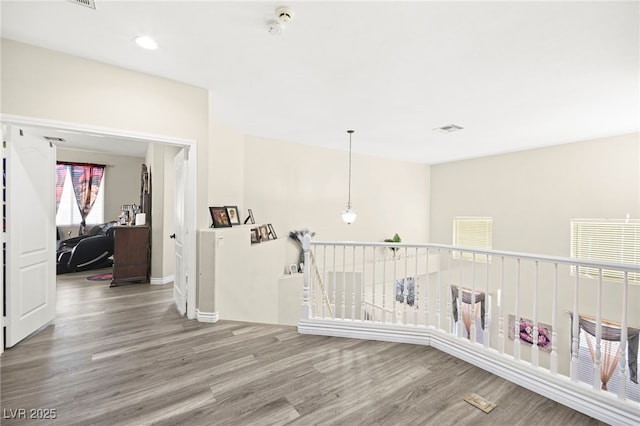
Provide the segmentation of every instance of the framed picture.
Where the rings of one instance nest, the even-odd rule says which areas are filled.
[[[232,226],[228,216],[227,211],[225,207],[209,207],[210,212],[214,228],[228,227]]]
[[[256,244],[260,243],[260,236],[258,228],[252,228],[251,231],[251,244]]]
[[[298,268],[296,264],[290,264],[289,267],[289,274],[294,274],[298,273]]]
[[[260,237],[260,241],[265,241],[269,240],[268,228],[267,225],[262,225],[259,227]]]
[[[225,206],[227,214],[227,216],[231,225],[240,225],[240,221],[239,214],[237,206]]]
[[[547,352],[551,352],[552,340],[552,328],[550,325],[538,322],[538,341],[537,343],[540,350]],[[522,316],[520,319],[519,336],[518,334],[519,340],[530,345],[533,345],[533,321]],[[508,319],[509,328],[508,333],[509,340],[515,340],[515,318],[513,314],[509,314]]]
[[[271,239],[277,239],[277,236],[273,227],[272,224],[268,224],[268,232]]]
[[[255,224],[255,221],[252,210],[250,209],[248,209],[248,215],[244,222],[244,224],[246,224],[250,222],[251,224]]]

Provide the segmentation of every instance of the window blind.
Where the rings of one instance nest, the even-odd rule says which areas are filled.
[[[453,221],[453,245],[481,249],[492,249],[492,217],[455,217]],[[491,257],[481,256],[476,256],[476,262],[482,262],[491,261]],[[462,260],[473,260],[473,254],[462,252]],[[454,252],[454,258],[460,259],[460,252]]]
[[[628,220],[597,220],[575,219],[571,221],[571,257],[576,259],[637,265],[640,264],[640,222]],[[604,269],[602,273],[605,280],[621,281],[625,278],[623,271],[609,270]],[[579,267],[580,273],[595,278],[600,274],[597,268]],[[628,273],[629,282],[640,282],[640,273]],[[575,273],[575,266],[571,271]]]

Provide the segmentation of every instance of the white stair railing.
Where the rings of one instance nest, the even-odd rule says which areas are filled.
[[[433,346],[596,418],[612,424],[640,424],[640,386],[631,380],[633,365],[626,350],[621,350],[616,373],[608,392],[602,390],[599,369],[604,356],[601,327],[606,320],[621,324],[619,347],[626,348],[636,338],[640,323],[640,282],[631,282],[629,277],[639,277],[640,266],[584,261],[566,258],[430,244],[402,244],[313,241],[309,238],[305,250],[305,275],[303,295],[303,315],[298,327],[299,332],[406,342]],[[579,314],[596,318],[594,361],[588,355],[588,348],[580,344]],[[462,289],[470,295],[469,333],[463,325],[463,315],[452,311],[454,304],[461,299]],[[603,279],[602,270],[620,271],[622,282]],[[310,294],[321,298],[321,302],[308,301]],[[582,275],[581,270],[589,271],[590,275]]]

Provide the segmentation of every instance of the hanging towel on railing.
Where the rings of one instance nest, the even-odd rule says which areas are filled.
[[[485,293],[481,292],[475,292],[475,303],[481,303],[481,317],[480,315],[482,329],[484,330],[485,326]],[[452,303],[453,317],[455,322],[459,321],[458,320],[458,309],[457,305],[458,295],[458,286],[451,286],[452,298]],[[461,293],[461,299],[462,303],[472,304],[472,292],[467,289],[462,289],[460,293]]]
[[[628,363],[630,374],[630,380],[634,383],[638,384],[637,371],[637,367],[638,351],[640,339],[640,329],[627,327],[627,349]],[[603,340],[614,341],[621,341],[621,327],[616,325],[601,323],[601,337]],[[579,315],[579,327],[592,336],[596,337],[596,321],[583,315]],[[573,340],[573,314],[569,312],[572,323],[571,331]]]

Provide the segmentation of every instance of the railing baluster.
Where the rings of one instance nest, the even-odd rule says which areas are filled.
[[[310,274],[309,272],[310,268],[306,267],[303,271],[303,299],[302,303],[301,316],[302,320],[309,320],[309,280]],[[304,256],[305,265],[309,265],[310,236],[309,234],[305,234],[302,241]]]
[[[558,301],[557,303],[558,293],[558,265],[557,261],[554,265],[553,299],[552,304],[552,332],[551,345],[550,366],[551,374],[557,375],[558,367],[557,340],[557,309]]]
[[[534,281],[533,310],[533,338],[532,347],[531,362],[534,367],[538,367],[539,363],[539,355],[538,336],[539,332],[538,327],[538,303],[539,281],[539,262],[535,260]]]
[[[376,304],[376,297],[375,299],[376,292],[376,288],[377,284],[376,281],[376,277],[377,261],[375,251],[375,246],[373,249],[373,259],[374,257],[372,272],[372,286],[371,317],[372,321],[377,321],[375,308]]]
[[[572,330],[571,358],[570,373],[570,378],[572,382],[576,383],[578,379],[578,359],[579,337],[579,315],[578,311],[579,307],[578,303],[579,289],[579,279],[580,275],[579,271],[579,267],[576,267],[576,278],[574,284],[574,290]]]
[[[622,400],[626,400],[626,392],[628,376],[627,371],[627,341],[628,337],[627,322],[627,311],[628,303],[627,305],[628,293],[628,272],[624,271],[624,278],[623,297],[622,306],[621,334],[620,343],[620,356],[619,360],[620,372],[620,386],[617,399]]]
[[[362,262],[362,276],[360,281],[361,283],[361,305],[360,320],[363,321],[365,320],[365,299],[366,277],[366,246],[363,246],[362,257],[363,257]]]
[[[383,269],[382,274],[383,272],[382,283],[382,315],[381,313],[382,318],[382,322],[385,323],[386,321],[386,263],[387,265],[386,258],[386,254],[383,254]]]
[[[439,268],[437,275],[436,285],[435,290],[435,306],[436,328],[441,330],[441,315],[440,298],[440,294],[442,283],[442,274]],[[448,264],[447,270],[449,278],[449,282],[448,286],[450,289],[450,269]],[[451,323],[448,323],[447,327],[447,331],[451,332]],[[438,249],[439,259],[441,255],[441,249]],[[445,308],[448,313],[450,309],[450,306]],[[449,315],[447,312],[447,320]],[[449,255],[451,253],[449,250]]]
[[[355,314],[356,298],[355,296],[356,292],[356,275],[355,271],[356,261],[356,247],[357,246],[353,245],[352,262],[352,292],[351,315],[351,319],[355,321]]]
[[[341,311],[341,318],[343,321],[346,317],[346,246],[343,246],[342,261],[343,259],[342,266],[342,287],[341,306],[342,304]]]
[[[490,314],[492,307],[489,301],[489,276],[490,256],[486,254],[485,273],[485,315],[484,320],[483,339],[484,347],[487,348],[489,347],[490,333],[489,324]]]
[[[520,360],[520,341],[519,336],[520,324],[519,301],[520,278],[521,266],[521,259],[517,257],[516,262],[516,285],[515,290],[514,313],[514,338],[513,355],[515,360]]]
[[[396,251],[394,251],[393,262],[393,277],[392,281],[393,291],[393,315],[392,322],[394,325],[397,321],[397,300],[396,295],[397,289],[396,291],[397,275],[397,262]]]
[[[403,278],[404,282],[403,291],[403,325],[407,325],[407,317],[408,295],[409,295],[408,288],[408,263],[407,249],[405,246],[404,251],[404,274]]]
[[[500,260],[500,285],[498,293],[498,304],[499,312],[498,343],[498,352],[503,355],[504,351],[504,323],[503,304],[504,282],[504,267],[505,257],[501,255]]]
[[[464,251],[460,250],[460,256],[458,264],[459,264],[459,272],[458,289],[457,287],[458,292],[457,305],[458,309],[457,330],[457,334],[459,337],[463,337],[463,329],[464,325],[462,309],[462,294],[463,296],[462,290],[463,284],[462,286],[463,278],[463,252]]]
[[[596,334],[595,361],[593,367],[593,390],[598,390],[602,387],[601,372],[601,349],[602,327],[601,305],[602,291],[603,272],[602,268],[599,268],[596,301]]]
[[[476,343],[477,339],[476,333],[477,329],[476,324],[476,298],[475,285],[476,279],[475,275],[476,269],[476,253],[472,253],[472,269],[471,292],[471,305],[470,318],[471,320],[469,332],[469,337],[471,342]]]
[[[328,301],[327,289],[325,284],[325,286],[323,286],[323,292],[322,315],[322,319],[326,318],[326,305]],[[327,282],[326,261],[326,253],[327,245],[323,245],[323,283],[328,283]]]
[[[417,246],[415,249],[415,266],[414,289],[414,300],[413,304],[414,320],[414,325],[418,327],[418,320],[419,296],[420,294],[419,289],[419,271],[418,267],[419,255],[419,249]]]
[[[426,270],[424,284],[423,288],[424,298],[423,309],[424,313],[425,327],[429,327],[430,324],[429,319],[429,312],[430,314],[429,305],[429,296],[430,276],[430,272],[429,249],[427,246],[426,251]],[[418,300],[416,297],[416,301]]]
[[[336,314],[337,308],[336,301],[337,293],[336,295],[337,289],[337,281],[336,258],[336,254],[337,246],[333,244],[333,271],[332,294],[332,319],[336,319]]]
[[[309,278],[310,282],[309,295],[309,313],[311,318],[316,318],[318,315],[316,303],[316,294],[318,290],[319,285],[318,284],[317,276],[314,272],[316,271],[315,264],[315,260],[314,251],[311,247],[308,252],[309,254],[309,262],[305,261],[304,265],[304,269],[309,269]]]

